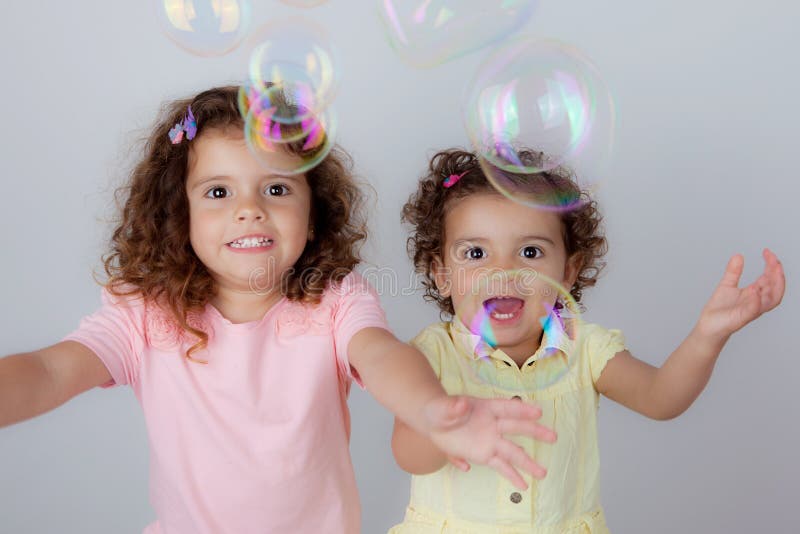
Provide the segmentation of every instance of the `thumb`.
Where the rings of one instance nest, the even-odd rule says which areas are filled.
[[[458,396],[448,396],[431,401],[426,409],[426,415],[432,427],[441,430],[457,427],[467,419],[471,410],[471,405],[467,398]]]
[[[470,464],[461,458],[450,456],[448,454],[447,458],[450,463],[458,469],[464,472],[468,472],[470,469]]]

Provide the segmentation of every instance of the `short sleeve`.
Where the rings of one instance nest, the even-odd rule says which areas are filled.
[[[378,296],[373,287],[359,274],[354,271],[346,276],[336,287],[329,289],[335,294],[336,304],[333,321],[333,331],[336,357],[340,372],[343,376],[354,379],[361,388],[365,387],[356,373],[354,374],[349,362],[348,347],[352,337],[362,329],[374,327],[390,330]]]
[[[78,328],[63,339],[77,342],[82,344],[94,352],[107,368],[113,380],[101,386],[110,387],[116,385],[134,384],[138,377],[141,352],[144,346],[144,338],[142,328],[143,323],[144,307],[140,300],[114,296],[104,289],[102,295],[102,307],[94,313],[82,319]]]
[[[584,344],[584,350],[588,355],[592,378],[592,382],[596,384],[602,372],[610,359],[626,348],[624,336],[620,330],[612,329],[606,329],[600,326],[592,324],[586,324],[584,332],[585,339]]]
[[[438,379],[441,379],[442,370],[441,367],[441,357],[442,351],[440,345],[440,341],[435,335],[431,333],[429,327],[418,334],[415,338],[411,340],[410,345],[418,349],[426,358]]]

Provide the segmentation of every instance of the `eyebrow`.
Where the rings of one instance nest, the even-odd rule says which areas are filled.
[[[554,246],[555,246],[555,242],[551,239],[547,237],[543,236],[533,235],[523,236],[522,240],[528,241],[529,240],[538,240],[547,242]]]
[[[207,177],[200,180],[191,186],[191,191],[201,186],[210,182],[217,181],[224,181],[232,179],[229,175],[215,175],[213,176]],[[263,175],[258,178],[263,179],[277,179],[291,181],[297,181],[298,177],[294,176],[271,174],[267,175]]]
[[[461,238],[454,241],[453,245],[458,245],[466,243],[478,243],[483,242],[488,240],[487,238],[475,237],[468,237],[466,238]],[[525,241],[538,240],[547,242],[555,247],[555,242],[551,239],[547,237],[543,236],[533,235],[528,235],[520,238],[521,241]]]

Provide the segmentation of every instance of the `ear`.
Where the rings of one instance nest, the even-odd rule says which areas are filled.
[[[446,267],[439,256],[436,256],[432,262],[430,267],[430,271],[432,274],[438,291],[441,296],[446,298],[451,296],[452,285],[449,268]]]
[[[307,240],[309,241],[313,241],[315,237],[314,228],[312,227],[308,229]]]
[[[570,292],[580,273],[581,268],[580,259],[577,254],[574,254],[568,258],[565,265],[564,278],[564,287]]]

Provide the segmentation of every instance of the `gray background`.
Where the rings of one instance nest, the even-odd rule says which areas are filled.
[[[789,283],[783,307],[734,336],[721,357],[709,387],[686,415],[669,422],[653,422],[604,399],[600,411],[603,500],[614,533],[700,533],[799,532],[796,392],[800,367],[791,318],[797,317],[798,242],[797,99],[800,88],[797,23],[800,10],[794,2],[673,1],[657,5],[642,1],[590,2],[544,0],[526,32],[572,42],[594,60],[618,103],[618,130],[612,179],[600,192],[611,247],[609,266],[599,286],[587,293],[588,319],[624,330],[633,354],[659,365],[688,332],[733,252],[746,254],[746,283],[761,271],[760,248],[771,246],[784,262]],[[111,191],[123,179],[132,143],[150,123],[160,102],[241,78],[245,50],[217,59],[196,58],[177,48],[161,34],[146,1],[5,2],[0,27],[2,205],[0,220],[1,355],[35,349],[57,341],[99,305],[99,290],[91,278],[108,235]],[[373,265],[398,269],[401,281],[411,278],[398,213],[432,149],[467,143],[459,118],[457,96],[485,53],[478,53],[434,69],[419,71],[405,66],[388,46],[371,1],[334,0],[305,14],[326,26],[341,53],[340,142],[353,153],[359,174],[376,188],[367,258]],[[130,390],[92,391],[47,415],[0,431],[0,532],[138,533],[154,517],[147,501],[147,440],[140,411]],[[364,392],[355,391],[350,401],[353,417],[352,451],[362,497],[364,533],[380,533],[402,518],[409,478],[394,465],[389,448],[391,416]],[[399,338],[407,339],[438,316],[418,295],[385,296],[384,305]],[[273,1],[255,1],[255,22],[298,11]]]

